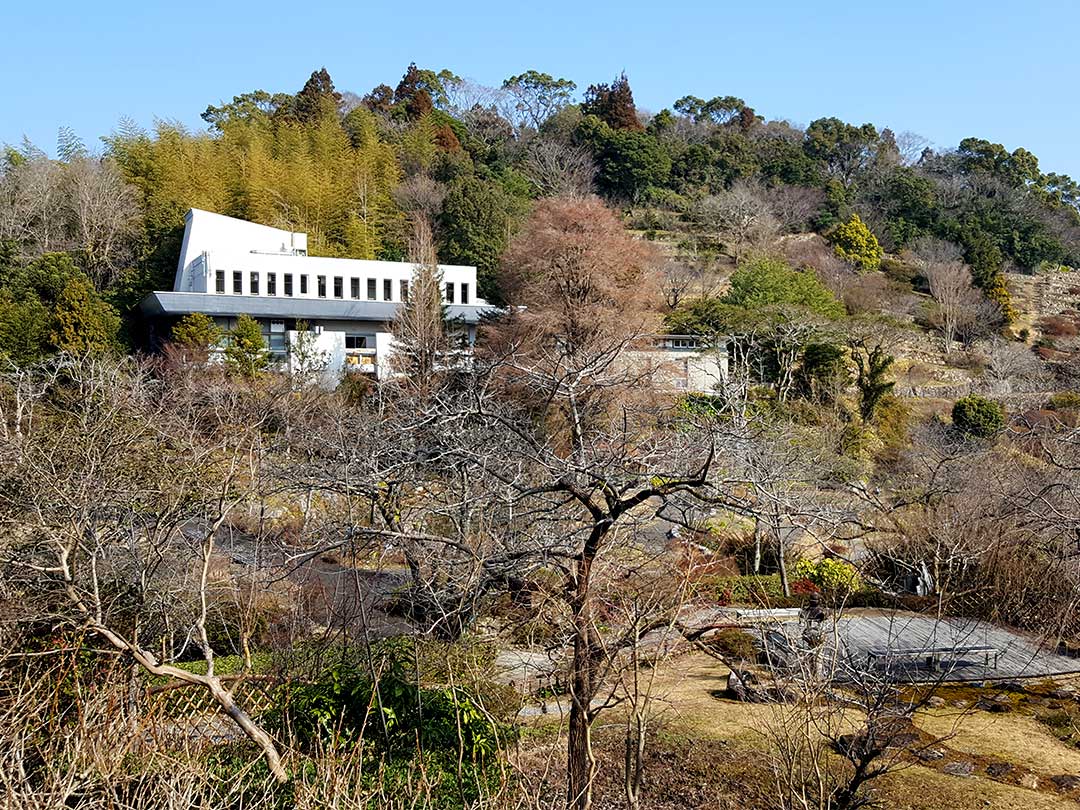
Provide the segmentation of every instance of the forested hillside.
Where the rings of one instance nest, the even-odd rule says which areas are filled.
[[[410,64],[399,81],[345,93],[322,68],[294,94],[258,89],[206,108],[199,132],[162,119],[148,132],[127,122],[92,145],[62,131],[54,159],[29,144],[5,147],[0,174],[0,807],[430,810],[703,810],[1067,808],[1080,796],[1080,185],[1041,168],[1034,154],[973,137],[945,150],[862,121],[768,122],[739,97],[681,98],[656,113],[637,109],[627,75],[586,87],[530,69],[491,88]],[[325,324],[286,323],[258,308],[279,289],[268,271],[264,296],[233,267],[233,296],[195,295],[222,307],[190,311],[150,342],[137,305],[150,290],[172,289],[187,211],[193,207],[307,234],[311,255],[400,261],[379,302],[360,302],[360,277],[316,283],[302,313],[366,308],[334,345],[379,363],[328,365],[317,344]],[[475,265],[488,308],[455,306],[439,264]],[[320,261],[274,255],[306,274]],[[249,300],[261,322],[228,308]]]
[[[43,311],[65,318],[56,273],[94,285],[80,292],[80,306],[105,313],[105,301],[126,319],[142,293],[171,284],[185,210],[195,207],[308,233],[314,255],[393,259],[405,257],[409,218],[419,213],[434,222],[440,260],[478,266],[484,294],[500,301],[499,259],[537,198],[597,193],[627,215],[627,223],[664,242],[683,270],[673,269],[669,304],[678,303],[687,274],[705,274],[789,234],[819,233],[836,244],[838,255],[863,271],[878,269],[882,253],[898,255],[930,237],[950,242],[970,269],[971,279],[1007,320],[1015,316],[1002,273],[1080,265],[1080,186],[1067,176],[1043,172],[1035,155],[972,137],[945,151],[930,150],[918,136],[824,117],[801,129],[785,121],[766,121],[739,97],[681,98],[654,114],[638,110],[626,75],[578,91],[574,83],[532,70],[509,78],[499,87],[484,87],[459,77],[410,65],[396,85],[380,84],[364,95],[338,92],[325,69],[315,72],[296,95],[255,90],[205,110],[206,131],[194,132],[163,119],[149,133],[125,122],[95,146],[62,132],[55,161],[30,144],[6,147],[0,181],[0,232],[5,266],[0,334],[20,333],[22,357],[59,345]],[[49,253],[64,253],[75,265],[52,270],[51,282],[26,278],[25,264]],[[788,260],[826,273],[827,258],[796,254]]]

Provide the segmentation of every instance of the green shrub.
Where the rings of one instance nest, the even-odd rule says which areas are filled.
[[[1058,411],[1080,410],[1080,392],[1070,391],[1064,391],[1053,394],[1049,399],[1046,405],[1047,409]]]
[[[823,558],[819,560],[802,559],[798,561],[794,567],[793,574],[794,579],[806,579],[824,591],[843,593],[849,593],[859,591],[863,586],[861,577],[856,569],[848,563],[834,558]]]
[[[875,236],[857,214],[853,214],[848,221],[837,226],[830,236],[830,240],[833,244],[835,253],[841,258],[853,264],[863,272],[871,272],[879,269],[884,252]]]
[[[952,411],[953,424],[962,432],[969,435],[984,438],[992,435],[1001,430],[1005,422],[1004,413],[1000,405],[984,397],[977,395],[969,395],[958,400],[954,405]]]
[[[280,736],[290,735],[302,750],[312,750],[318,745],[350,746],[362,743],[391,758],[410,758],[418,747],[428,753],[463,754],[466,760],[476,762],[487,761],[498,752],[501,730],[468,693],[458,687],[423,687],[412,676],[403,646],[398,654],[390,650],[382,676],[373,682],[369,675],[370,669],[360,656],[348,653],[313,680],[286,682],[275,692],[273,708],[265,714],[265,720],[270,730]]]

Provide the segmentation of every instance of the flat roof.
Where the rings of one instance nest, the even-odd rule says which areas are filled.
[[[243,314],[258,318],[286,318],[312,320],[348,320],[388,322],[394,319],[400,305],[393,302],[288,297],[280,296],[245,296],[232,294],[156,291],[145,296],[140,303],[141,312],[149,316],[177,316],[196,312],[219,317],[235,317]],[[467,323],[478,323],[483,313],[496,311],[492,306],[446,305],[447,319],[462,320]]]

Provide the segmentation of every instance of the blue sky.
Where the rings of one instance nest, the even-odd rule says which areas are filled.
[[[1002,0],[831,4],[772,0],[672,0],[648,3],[551,0],[547,3],[459,2],[337,3],[221,0],[169,3],[152,0],[90,4],[57,0],[9,5],[2,14],[5,33],[0,51],[0,142],[17,143],[23,135],[52,152],[59,126],[71,126],[88,144],[115,128],[122,115],[148,126],[156,116],[202,127],[198,114],[207,106],[248,90],[297,91],[313,69],[326,65],[339,89],[363,93],[379,83],[395,84],[409,61],[492,84],[529,67],[574,79],[581,89],[626,69],[640,107],[656,111],[684,94],[741,96],[762,114],[803,124],[826,115],[916,132],[939,146],[955,146],[963,136],[977,136],[1035,152],[1043,169],[1080,177],[1080,106],[1078,102],[1080,7],[1078,0]]]

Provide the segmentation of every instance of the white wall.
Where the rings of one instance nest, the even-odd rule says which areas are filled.
[[[292,275],[292,298],[318,299],[318,277],[326,278],[326,300],[334,300],[334,278],[342,278],[342,300],[401,302],[401,281],[411,281],[415,268],[411,263],[300,256],[294,250],[307,250],[307,236],[194,209],[189,214],[174,286],[174,291],[216,293],[216,272],[223,271],[225,275],[225,295],[233,294],[233,272],[241,272],[241,295],[251,295],[251,273],[258,273],[258,296],[267,298],[268,276],[273,273],[276,284],[275,298],[285,297],[285,275]],[[477,296],[476,268],[471,266],[439,265],[444,281],[454,284],[453,304],[462,304],[462,284],[467,286],[468,304],[484,306],[487,302]],[[352,279],[359,281],[359,298],[352,297]],[[375,280],[375,297],[368,297],[368,279]],[[301,293],[301,276],[307,276],[308,291]],[[390,298],[384,297],[384,283],[388,279],[390,283]]]

